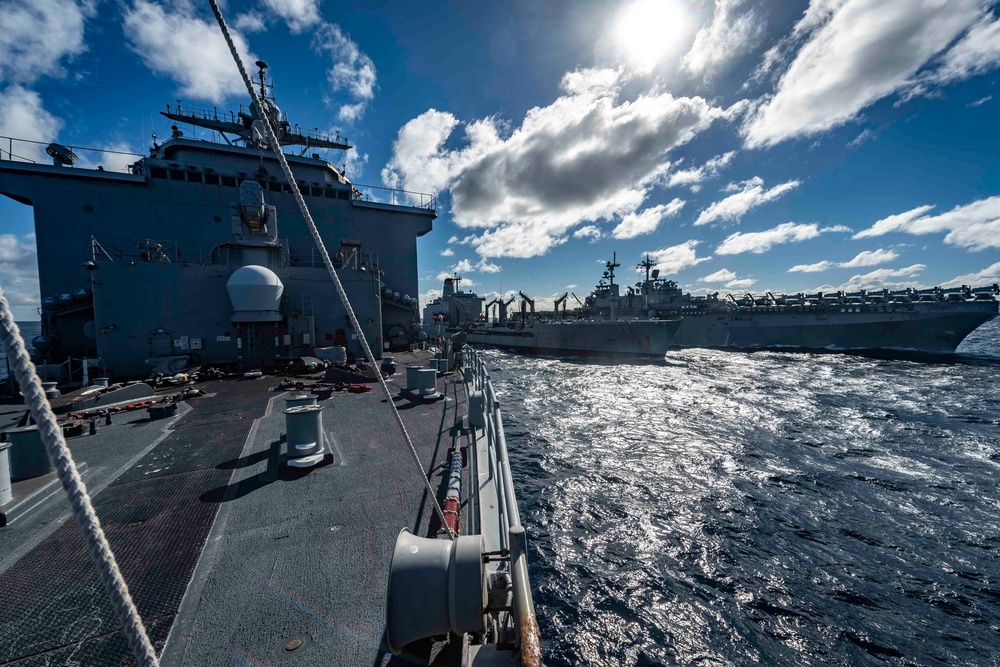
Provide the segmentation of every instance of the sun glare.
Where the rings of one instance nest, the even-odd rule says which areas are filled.
[[[626,55],[633,68],[646,72],[650,71],[668,56],[679,51],[680,41],[688,31],[690,26],[689,12],[685,4],[677,0],[637,0],[626,7],[616,23],[615,32],[615,40]]]

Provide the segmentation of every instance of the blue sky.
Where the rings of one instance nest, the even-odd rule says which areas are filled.
[[[631,270],[648,252],[663,272],[694,292],[824,290],[1000,282],[1000,129],[997,125],[1000,27],[995,3],[978,0],[822,0],[783,2],[653,0],[483,3],[336,3],[329,0],[226,0],[224,11],[250,61],[262,58],[270,64],[279,104],[294,123],[347,134],[356,151],[328,156],[361,185],[401,188],[438,195],[436,230],[420,241],[421,296],[434,296],[444,275],[456,270],[480,294],[520,289],[545,301],[569,289],[584,296],[600,276],[600,263],[618,252],[621,283],[639,279]],[[0,46],[0,135],[141,153],[153,132],[167,137],[171,123],[157,113],[167,103],[235,110],[245,97],[206,3],[181,0],[6,0]],[[0,199],[0,283],[23,319],[32,319],[38,295],[30,208]],[[81,153],[85,159],[113,169],[125,160]],[[24,145],[13,152],[37,157],[37,149]]]

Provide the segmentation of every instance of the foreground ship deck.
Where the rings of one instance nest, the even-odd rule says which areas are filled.
[[[439,526],[419,473],[399,437],[382,394],[337,392],[319,403],[325,406],[323,424],[334,449],[317,468],[301,470],[286,466],[282,449],[284,391],[274,391],[278,379],[266,377],[254,380],[215,381],[201,385],[208,395],[186,401],[173,419],[149,421],[144,411],[119,414],[112,425],[68,441],[78,461],[88,463],[85,477],[104,527],[163,665],[272,664],[293,655],[301,665],[460,664],[463,646],[419,641],[407,647],[406,658],[393,655],[385,646],[386,588],[396,535],[404,526],[418,536],[434,536]],[[134,664],[129,649],[63,498],[61,489],[0,530],[0,665],[84,664],[89,665]],[[462,381],[455,373],[438,381],[445,400],[429,403],[395,400],[430,478],[443,500],[448,480],[447,449],[472,443],[461,423],[468,410]],[[397,356],[399,363],[425,366],[430,353]],[[5,428],[24,407],[8,406],[1,418]],[[468,532],[468,501],[463,497],[462,534]]]

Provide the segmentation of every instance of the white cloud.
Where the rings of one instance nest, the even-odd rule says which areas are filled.
[[[142,157],[131,145],[121,139],[116,141],[100,143],[96,148],[106,152],[100,152],[77,150],[79,159],[76,165],[78,168],[97,169],[99,165],[109,172],[127,173],[128,167]]]
[[[787,270],[789,273],[796,272],[802,272],[809,273],[826,271],[837,264],[826,260],[811,264],[796,265]]]
[[[691,48],[683,60],[682,67],[696,75],[711,74],[748,50],[760,36],[764,27],[764,23],[752,8],[740,12],[746,3],[742,0],[716,0],[711,22],[698,31]]]
[[[874,137],[874,132],[870,129],[866,128],[856,137],[851,141],[847,144],[847,148],[856,148],[873,137]]]
[[[797,265],[790,268],[787,272],[821,272],[834,267],[853,268],[871,266],[889,262],[898,258],[900,254],[890,250],[878,249],[873,251],[863,251],[847,262],[833,262],[825,260],[813,264]],[[842,231],[831,228],[820,229],[820,232],[829,231]]]
[[[678,245],[657,250],[648,253],[656,264],[655,268],[659,270],[661,275],[672,275],[706,261],[710,260],[711,256],[698,258],[696,252],[696,246],[700,244],[698,240],[689,240],[684,243]]]
[[[707,282],[711,283],[720,282],[728,282],[737,279],[737,274],[724,268],[711,274],[705,276],[699,279],[699,282]]]
[[[677,215],[686,203],[683,199],[676,198],[667,204],[659,205],[625,215],[620,223],[614,229],[611,234],[615,239],[627,239],[653,232],[663,220]]]
[[[577,229],[573,233],[573,238],[589,238],[591,243],[595,242],[603,238],[603,234],[599,228],[593,225],[587,225]]]
[[[483,273],[498,273],[503,269],[499,265],[491,263],[486,259],[481,259],[475,266],[476,270]]]
[[[66,73],[63,65],[64,58],[71,60],[87,50],[84,36],[86,20],[95,15],[95,2],[91,0],[32,0],[28,2],[5,2],[0,10],[3,17],[0,33],[0,82],[31,84],[42,76],[62,77]]]
[[[862,267],[873,266],[893,261],[900,256],[897,252],[890,250],[885,250],[881,248],[873,251],[862,251],[851,260],[838,264],[842,267]]]
[[[246,89],[223,37],[214,20],[208,21],[196,17],[190,4],[186,2],[173,3],[169,9],[148,0],[135,0],[132,6],[124,9],[124,31],[130,47],[150,70],[171,77],[180,86],[179,94],[216,103],[222,102],[228,96],[246,96]],[[244,63],[252,63],[259,58],[249,52],[246,41],[238,31],[231,30],[233,40]]]
[[[980,287],[1000,283],[1000,262],[997,262],[977,272],[973,273],[960,275],[942,284],[943,287],[955,287],[965,285],[973,287]]]
[[[750,287],[757,282],[756,280],[748,278],[744,279],[733,280],[726,283],[725,287],[733,289],[745,289]]]
[[[253,33],[262,32],[267,29],[267,25],[263,16],[259,13],[255,11],[251,11],[246,13],[238,15],[233,23],[234,27],[239,31],[243,33]]]
[[[327,79],[334,92],[346,92],[352,102],[341,105],[338,115],[341,120],[347,122],[357,121],[363,116],[368,104],[374,97],[377,78],[375,66],[370,57],[363,53],[355,42],[336,24],[322,23],[314,32],[313,47],[316,52],[329,54],[333,62],[327,73]]]
[[[462,259],[451,269],[452,273],[465,273],[472,272],[473,268],[471,262],[467,259]]]
[[[808,38],[778,83],[776,93],[757,108],[742,130],[747,147],[766,147],[791,138],[818,134],[850,121],[865,107],[904,88],[920,68],[941,52],[981,16],[982,0],[909,0],[905,2],[887,2],[883,0],[835,0],[814,3],[793,31],[792,41],[808,33]],[[782,58],[777,52],[765,58],[769,65]]]
[[[39,93],[16,84],[0,91],[0,135],[41,142],[50,142],[56,139],[63,126],[62,121],[45,110]],[[9,146],[16,159],[25,159],[40,163],[50,163],[51,159],[44,153],[44,145],[13,142],[12,146],[5,142],[0,145],[0,151],[5,157]]]
[[[769,250],[775,245],[806,240],[819,236],[821,232],[816,224],[798,224],[789,222],[761,232],[735,233],[727,237],[715,251],[721,255],[727,255],[747,253],[761,254]]]
[[[319,0],[261,0],[267,8],[286,22],[293,33],[300,33],[320,22]]]
[[[993,99],[993,95],[989,95],[974,101],[966,106],[974,108],[986,103]]]
[[[954,208],[950,211],[936,215],[924,215],[935,207],[931,205],[922,206],[877,221],[873,226],[854,235],[854,239],[878,236],[892,232],[898,232],[920,235],[932,233],[948,232],[944,239],[946,243],[975,250],[1000,247],[1000,196],[994,196]]]
[[[454,252],[451,248],[447,248],[440,252],[441,256],[448,257],[454,256]]]
[[[991,14],[987,14],[974,24],[964,36],[948,51],[941,58],[940,66],[917,78],[913,83],[909,96],[926,92],[932,88],[957,82],[996,68],[1000,63],[1000,19],[995,19]]]
[[[12,234],[0,234],[0,284],[9,303],[14,307],[36,307],[40,302],[36,250],[31,234],[20,238]]]
[[[727,186],[726,191],[735,191],[735,193],[719,201],[715,202],[701,212],[693,225],[704,225],[719,220],[730,222],[737,221],[750,210],[762,204],[773,200],[800,185],[800,181],[794,180],[764,190],[763,181],[759,176],[740,183]]]
[[[837,287],[838,290],[851,292],[866,289],[897,288],[913,285],[912,281],[894,281],[890,279],[899,277],[911,278],[920,274],[927,267],[921,263],[899,269],[878,269],[868,273],[853,276],[846,282]]]
[[[720,171],[729,165],[737,151],[730,151],[709,160],[701,167],[671,172],[665,181],[669,187],[680,186],[688,186],[696,193],[701,183],[705,180],[716,177]]]
[[[501,137],[502,122],[491,117],[465,125],[465,146],[456,150],[443,147],[459,123],[453,115],[431,109],[403,126],[395,143],[393,157],[383,172],[383,180],[388,186],[435,193],[450,189],[454,220],[459,226],[487,230],[471,242],[483,257],[532,257],[564,241],[566,233],[577,224],[606,220],[638,209],[659,177],[669,169],[668,152],[706,128],[714,120],[728,114],[700,98],[677,98],[654,89],[622,103],[618,98],[627,75],[617,70],[583,70],[567,74],[562,81],[563,94],[550,105],[529,110],[520,126]]]

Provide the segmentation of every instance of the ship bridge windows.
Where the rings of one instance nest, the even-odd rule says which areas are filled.
[[[187,178],[188,182],[199,183],[203,183],[204,181],[203,174],[199,172],[193,171],[188,171]],[[189,169],[193,169],[190,166]]]
[[[218,174],[212,174],[206,173],[204,176],[205,184],[212,185],[219,185],[220,179]]]
[[[272,181],[268,183],[268,188],[270,192],[280,193],[282,191],[281,184],[276,181]]]
[[[177,168],[170,168],[168,172],[168,178],[171,180],[177,180],[182,181],[186,180],[184,171]]]
[[[236,187],[236,178],[233,176],[222,175],[221,180],[222,182],[222,186],[227,187]]]
[[[337,193],[337,198],[343,200],[348,200],[349,196],[348,191],[344,190],[338,190]]]
[[[152,166],[150,170],[150,174],[152,178],[160,178],[164,179],[168,178],[167,169],[161,166]]]
[[[333,199],[336,198],[336,191],[331,187],[326,187],[323,192],[325,197]]]

